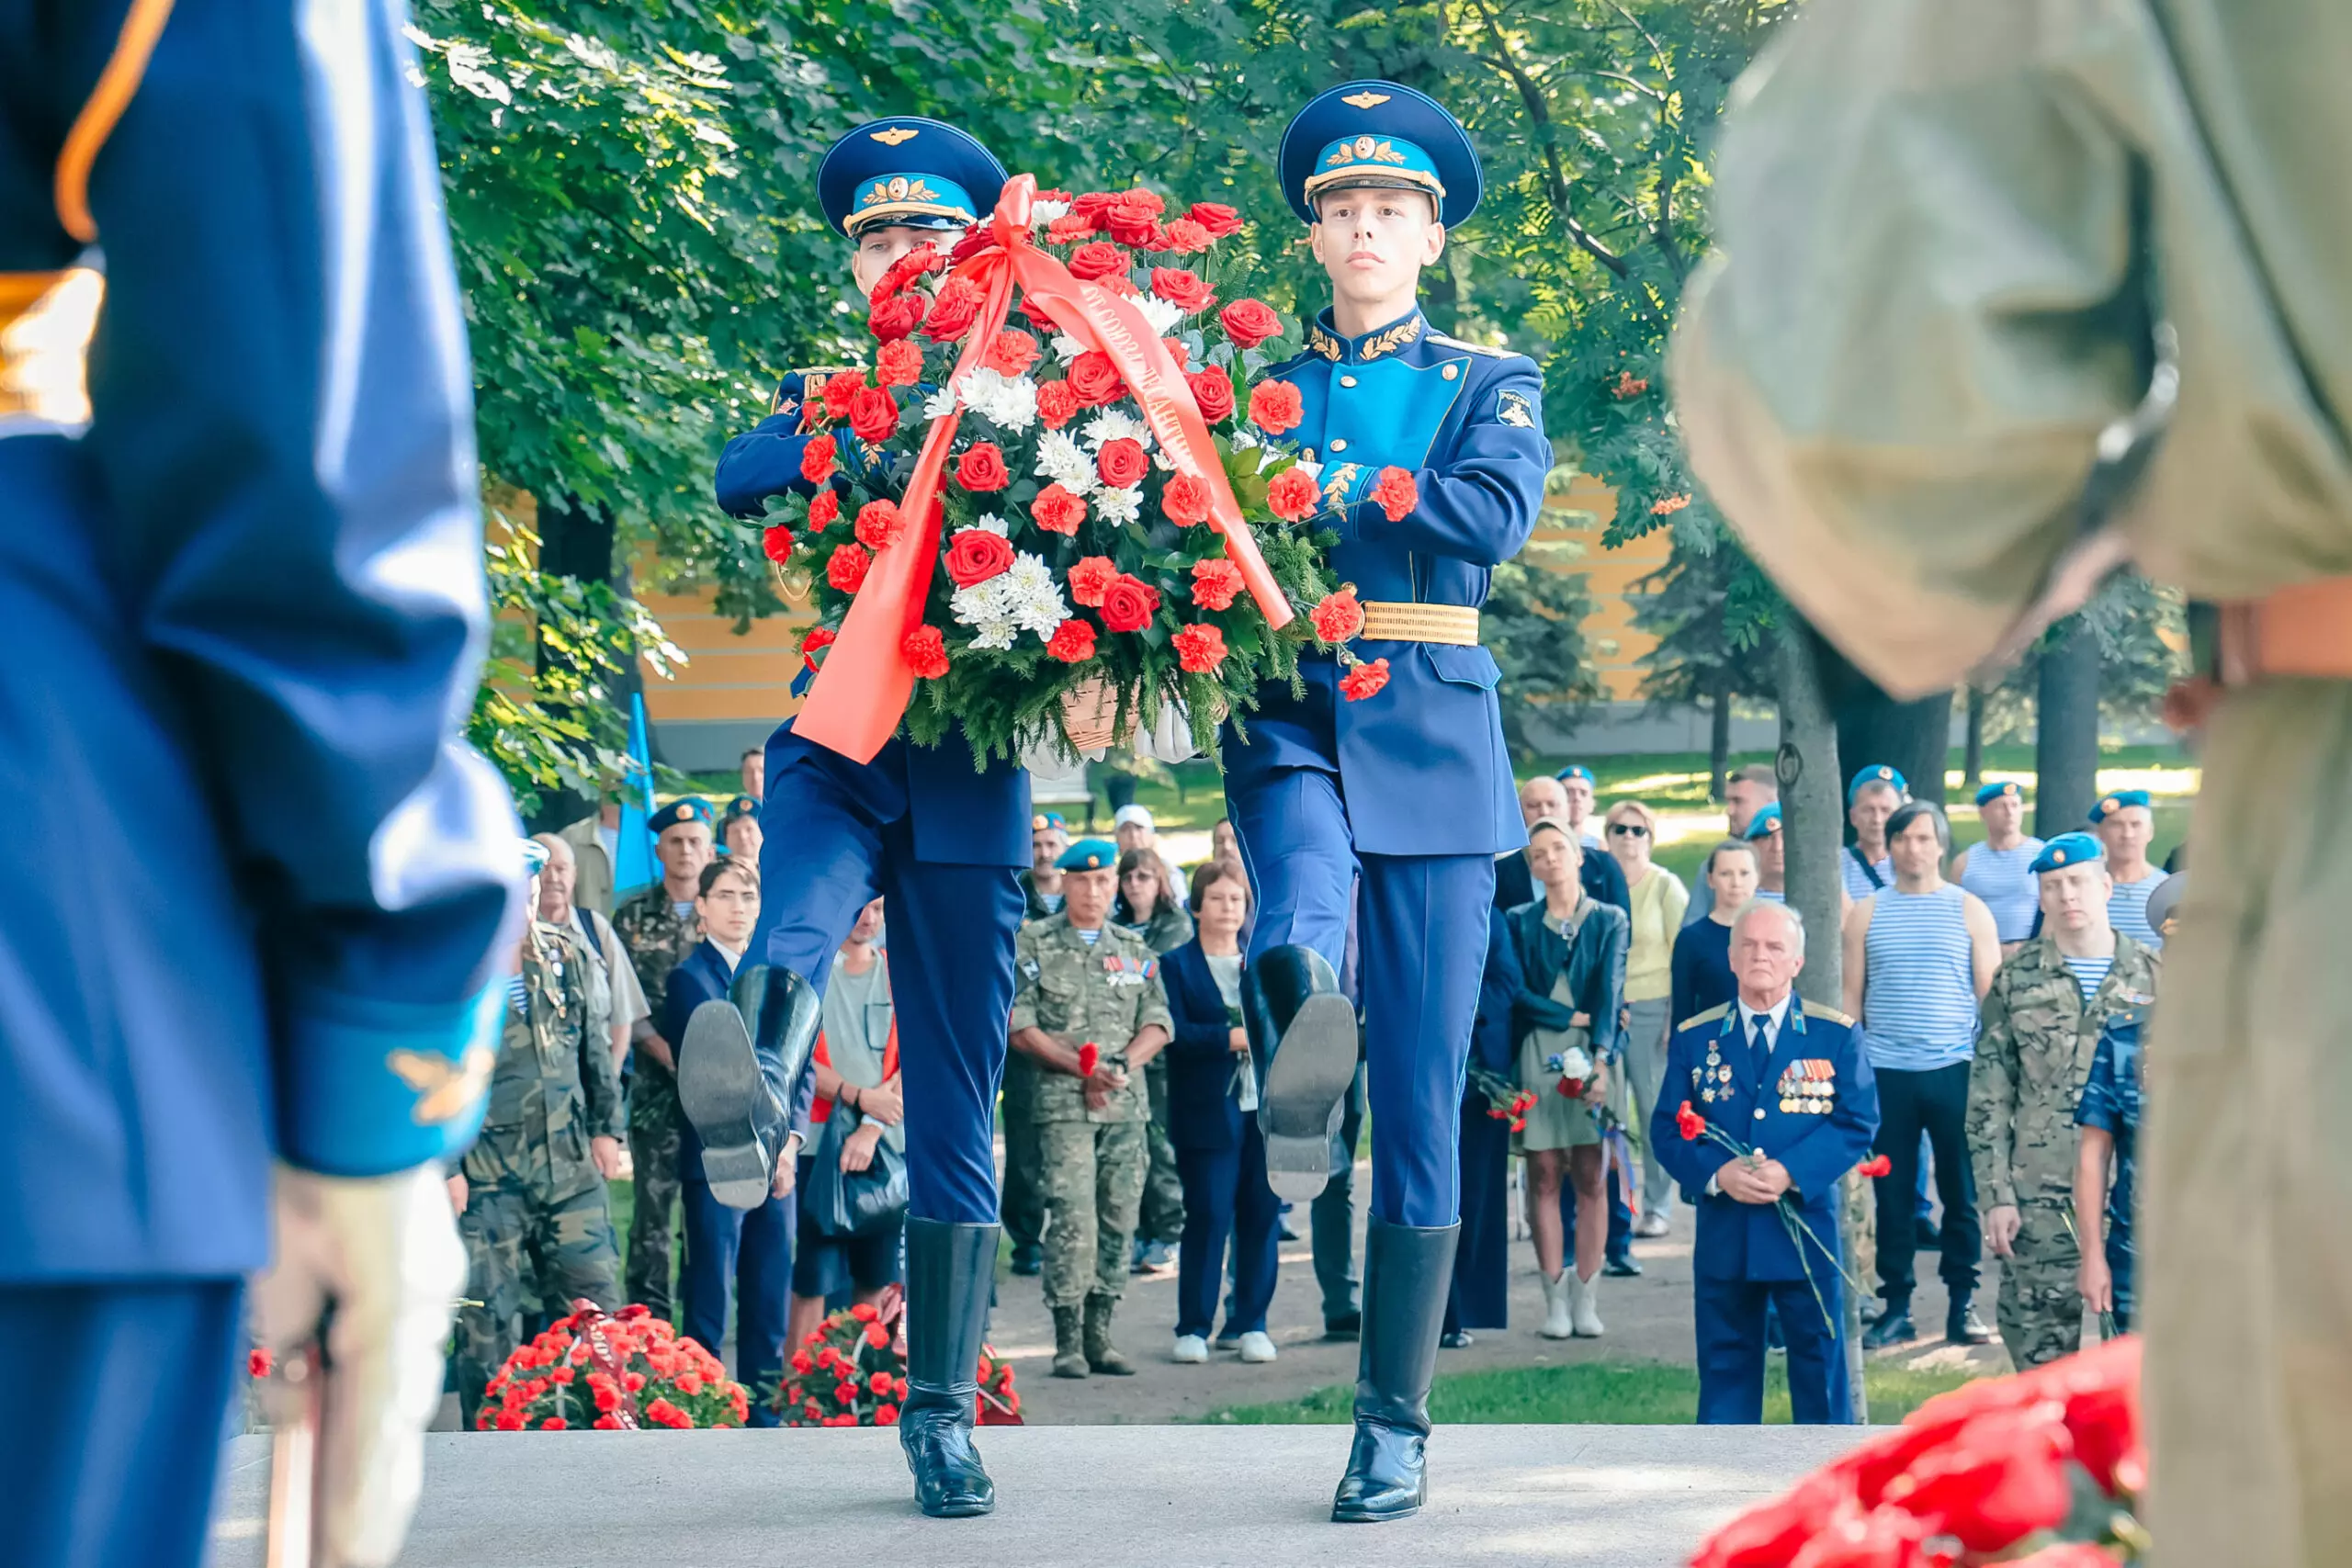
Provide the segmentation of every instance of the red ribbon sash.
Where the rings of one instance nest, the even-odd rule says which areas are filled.
[[[1007,321],[1015,286],[1049,313],[1061,331],[1112,357],[1175,469],[1204,480],[1212,495],[1209,525],[1218,533],[1270,626],[1280,628],[1295,615],[1256,547],[1182,371],[1132,300],[1073,277],[1059,261],[1031,245],[1028,233],[1036,180],[1024,173],[1006,185],[989,223],[994,245],[970,257],[951,274],[983,289],[986,299],[950,379],[953,387],[973,367]],[[920,623],[938,556],[940,520],[934,503],[962,411],[956,407],[934,423],[916,460],[900,509],[908,526],[900,541],[878,553],[794,723],[795,733],[861,762],[870,761],[893,734],[910,697],[915,677],[902,652],[903,640]]]

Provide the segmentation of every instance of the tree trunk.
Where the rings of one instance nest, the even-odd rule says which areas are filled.
[[[610,584],[622,592],[628,592],[624,575],[616,569],[616,522],[605,509],[585,505],[568,495],[559,502],[542,504],[537,512],[540,539],[539,566],[544,573],[571,578],[582,582]],[[548,790],[527,823],[533,831],[552,831],[597,811],[602,802],[572,790]],[[634,660],[610,684],[621,714],[627,715],[630,697],[641,689],[641,673]],[[541,641],[536,649],[536,660],[542,671],[569,657]]]
[[[1950,691],[1910,702],[1895,702],[1857,673],[1845,692],[1833,695],[1840,752],[1849,771],[1875,763],[1891,766],[1904,774],[1913,797],[1943,804],[1952,694]]]
[[[1732,684],[1728,669],[1717,669],[1713,677],[1714,687],[1712,703],[1709,767],[1709,799],[1720,804],[1725,797],[1732,712]]]
[[[1984,739],[1984,693],[1973,686],[1967,691],[1966,732],[1963,773],[1963,787],[1972,793],[1982,784]]]
[[[2037,682],[2035,835],[2046,838],[2082,827],[2098,790],[2100,659],[2097,637],[2077,615],[2060,623],[2041,653]]]

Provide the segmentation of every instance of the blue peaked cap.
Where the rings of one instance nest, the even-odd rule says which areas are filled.
[[[967,132],[931,118],[905,116],[873,121],[857,127],[835,142],[820,164],[817,182],[820,203],[830,225],[846,236],[876,224],[939,229],[968,227],[991,213],[1008,176],[1001,162]]]
[[[1283,190],[1296,215],[1310,224],[1317,220],[1312,197],[1321,190],[1374,185],[1422,190],[1437,198],[1440,223],[1450,230],[1469,220],[1483,195],[1483,171],[1466,130],[1448,110],[1428,96],[1392,81],[1366,80],[1347,83],[1320,94],[1299,111],[1283,135],[1278,160]]]

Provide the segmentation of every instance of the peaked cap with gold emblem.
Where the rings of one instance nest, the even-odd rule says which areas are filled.
[[[1316,222],[1313,197],[1325,189],[1384,186],[1423,190],[1437,199],[1440,222],[1450,230],[1470,218],[1483,193],[1483,175],[1476,152],[1460,121],[1433,99],[1403,85],[1375,80],[1351,82],[1324,92],[1301,109],[1283,134],[1278,159],[1283,188],[1295,211],[1304,221]]]
[[[872,121],[854,129],[829,149],[818,171],[819,200],[830,224],[848,237],[876,225],[944,229],[969,227],[992,210],[1008,175],[1001,163],[970,134],[933,119],[910,116]]]

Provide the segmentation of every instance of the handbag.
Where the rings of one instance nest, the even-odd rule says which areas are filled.
[[[841,1166],[842,1149],[847,1138],[864,1121],[837,1102],[816,1144],[803,1212],[818,1233],[830,1238],[847,1239],[888,1234],[902,1224],[909,1204],[909,1185],[904,1155],[886,1138],[876,1144],[871,1164],[864,1171],[845,1172]]]

